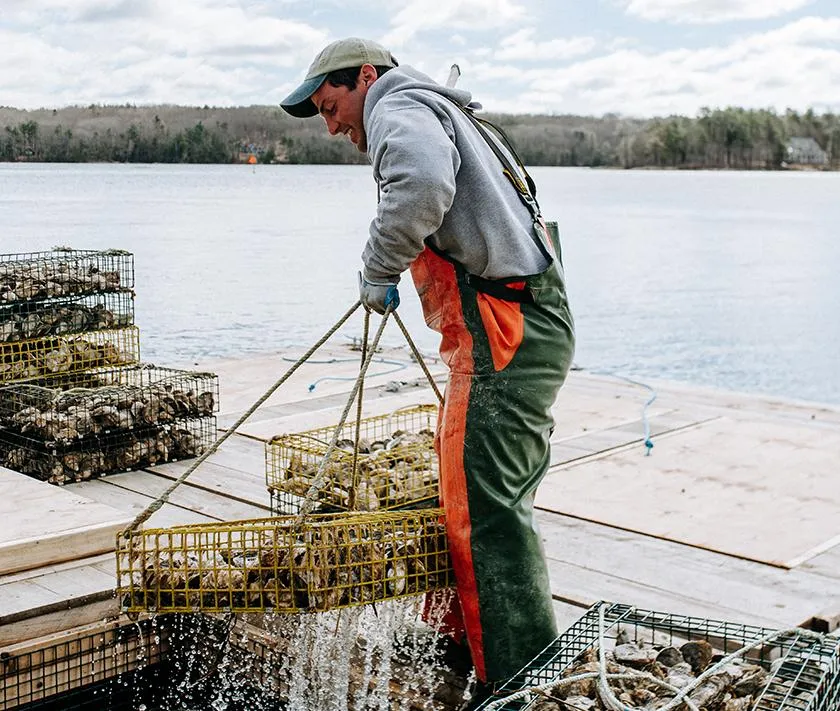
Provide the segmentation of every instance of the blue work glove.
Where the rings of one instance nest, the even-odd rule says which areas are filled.
[[[359,276],[359,285],[360,301],[367,311],[374,311],[380,314],[384,314],[389,305],[395,310],[399,305],[400,301],[397,284],[393,282],[374,282],[366,280],[360,271]]]

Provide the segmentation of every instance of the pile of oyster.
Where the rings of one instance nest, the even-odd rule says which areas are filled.
[[[191,381],[180,382],[160,382],[141,387],[135,386],[107,386],[91,390],[73,390],[65,392],[23,384],[0,387],[0,426],[25,436],[59,444],[66,444],[93,435],[152,425],[171,423],[179,419],[204,417],[212,414],[215,408],[215,396],[211,390],[190,389]]]
[[[97,449],[78,448],[68,451],[40,451],[27,447],[16,446],[12,441],[0,441],[0,462],[6,467],[58,485],[88,480],[104,474],[134,469],[197,456],[204,452],[208,445],[207,438],[202,432],[197,432],[185,427],[165,426],[119,437],[116,441],[99,444]]]
[[[653,711],[667,705],[674,696],[668,689],[650,680],[644,673],[651,675],[677,688],[684,688],[725,655],[717,651],[705,640],[687,642],[678,647],[631,642],[620,632],[614,650],[606,653],[607,674],[630,674],[633,678],[609,681],[611,689],[621,704],[630,709],[638,708]],[[737,658],[712,674],[687,696],[702,711],[748,711],[753,709],[759,696],[771,680],[772,673],[758,665]],[[613,709],[602,698],[595,678],[560,684],[546,692],[542,692],[539,699],[528,708],[534,711],[588,711]],[[579,660],[563,673],[562,678],[599,671],[598,650],[593,647],[586,651]],[[683,703],[678,709],[685,711],[688,707]],[[778,708],[764,705],[760,708]]]
[[[82,338],[71,339],[55,337],[45,339],[35,347],[29,346],[25,348],[10,344],[0,348],[2,359],[0,363],[0,382],[36,378],[106,366],[124,364],[135,360],[134,354],[124,353],[111,342],[95,343]]]
[[[128,325],[123,317],[117,315],[103,303],[88,304],[66,303],[27,304],[28,308],[18,308],[14,311],[0,312],[0,343],[94,330],[107,329]]]
[[[119,271],[100,271],[99,267],[86,261],[73,258],[62,259],[50,258],[43,260],[16,261],[0,263],[0,302],[9,303],[28,300],[52,298],[79,294],[118,291],[121,287],[121,280]]]
[[[388,530],[376,524],[364,523],[319,526],[297,531],[293,523],[262,532],[257,545],[231,547],[231,536],[222,533],[216,540],[220,545],[210,550],[211,536],[202,536],[203,551],[190,550],[189,542],[178,541],[175,533],[172,550],[143,552],[141,539],[135,539],[135,548],[120,553],[122,603],[124,607],[164,610],[171,609],[218,609],[300,611],[323,611],[352,605],[369,603],[451,586],[452,576],[444,525],[433,520],[425,520],[409,532],[407,526]]]
[[[434,449],[434,433],[427,428],[414,433],[398,429],[388,438],[372,441],[365,438],[359,439],[355,492],[353,484],[353,453],[356,448],[353,439],[338,440],[336,450],[326,464],[324,472],[325,482],[319,493],[319,502],[336,508],[369,511],[401,505],[436,497],[438,493],[438,472]],[[305,451],[302,440],[296,452],[296,440],[291,439],[279,446],[289,451],[282,479],[272,484],[277,490],[297,496],[305,496],[315,479],[325,446],[314,453]]]

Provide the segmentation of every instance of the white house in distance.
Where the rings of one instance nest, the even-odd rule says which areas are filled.
[[[829,161],[828,153],[822,149],[815,139],[808,137],[792,137],[787,141],[786,156],[786,163],[794,165],[812,165],[819,166],[828,165]]]

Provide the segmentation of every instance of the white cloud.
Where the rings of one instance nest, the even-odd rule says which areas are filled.
[[[800,9],[809,4],[813,0],[622,0],[628,14],[640,17],[647,20],[680,23],[716,23],[737,20],[760,19],[774,17]]]
[[[473,31],[504,27],[526,16],[525,8],[521,3],[511,0],[410,0],[391,19],[391,28],[383,40],[386,46],[399,48],[418,33],[431,30],[469,30]]]
[[[520,60],[533,62],[564,59],[580,56],[590,53],[596,46],[595,38],[587,37],[557,38],[541,42],[534,39],[535,28],[524,28],[502,40],[500,49],[496,51],[494,55],[495,59],[502,61],[511,61]]]
[[[660,52],[625,49],[567,65],[559,72],[553,68],[523,69],[510,64],[481,63],[469,68],[472,74],[490,83],[508,77],[515,84],[528,86],[516,97],[476,96],[489,110],[499,111],[510,106],[529,107],[528,111],[541,112],[601,114],[611,112],[637,115],[695,114],[703,106],[717,107],[731,105],[782,110],[788,106],[803,109],[809,106],[840,109],[840,18],[812,18],[802,19],[772,31],[739,37],[727,44],[696,50],[683,49]]]
[[[0,28],[0,66],[4,66],[2,81],[2,103],[21,107],[54,106],[72,104],[137,102],[142,103],[214,104],[253,103],[276,98],[278,85],[288,89],[314,55],[328,40],[328,33],[298,21],[260,14],[258,7],[245,8],[232,0],[180,0],[175,4],[162,0],[74,0],[73,5],[60,0],[3,0],[5,5]],[[278,80],[275,75],[282,70],[296,73]]]

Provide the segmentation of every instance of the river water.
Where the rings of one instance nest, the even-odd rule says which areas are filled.
[[[545,215],[560,222],[569,292],[578,330],[577,366],[640,379],[663,379],[840,404],[840,174],[628,171],[543,168],[533,170]],[[136,254],[136,312],[143,360],[161,365],[188,366],[194,361],[275,351],[291,345],[311,346],[357,298],[356,271],[377,196],[369,168],[362,166],[184,166],[0,164],[0,253],[35,251],[62,245],[78,248],[123,248]],[[401,287],[401,314],[420,346],[432,352],[438,341],[425,327],[409,278]],[[359,319],[336,334],[337,341],[360,335]],[[402,338],[394,325],[384,339],[398,345]]]

